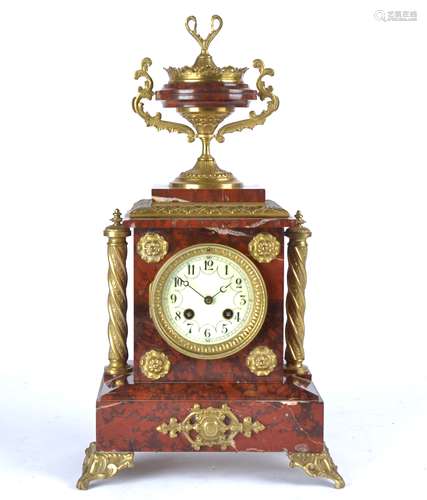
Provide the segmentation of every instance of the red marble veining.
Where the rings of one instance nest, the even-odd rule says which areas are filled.
[[[247,243],[260,231],[256,229],[237,228],[231,231],[223,231],[214,227],[205,229],[167,230],[155,230],[169,242],[169,250],[166,258],[158,263],[146,263],[138,255],[136,249],[137,242],[146,232],[140,229],[134,230],[134,325],[135,381],[142,382],[148,381],[139,368],[138,362],[143,354],[151,349],[157,349],[165,353],[171,361],[171,368],[167,376],[162,381],[220,381],[237,382],[257,381],[261,379],[249,371],[246,365],[246,359],[250,351],[258,346],[267,346],[275,352],[278,360],[277,367],[269,376],[261,377],[263,381],[280,381],[283,375],[283,309],[284,265],[284,243],[283,228],[268,230],[282,243],[279,256],[271,262],[262,264],[255,262],[263,277],[267,287],[268,299],[267,315],[261,330],[253,341],[238,353],[220,360],[205,360],[190,358],[178,352],[169,346],[157,332],[153,322],[149,316],[149,285],[153,280],[157,272],[164,263],[177,252],[192,245],[203,243],[216,243],[229,246],[250,257]]]
[[[97,449],[101,451],[193,451],[190,444],[181,433],[175,440],[157,431],[156,427],[174,417],[182,421],[197,402],[203,409],[210,406],[219,408],[225,402],[240,420],[247,416],[259,421],[265,426],[264,430],[247,438],[240,434],[236,436],[234,446],[224,451],[292,451],[321,452],[323,448],[323,403],[312,382],[293,376],[284,377],[283,382],[267,383],[210,383],[188,384],[180,383],[134,384],[133,379],[131,375],[126,379],[110,379],[102,383],[97,402],[96,435]],[[203,446],[200,451],[220,451],[219,447],[208,448]]]
[[[265,203],[265,190],[258,188],[223,189],[196,189],[166,188],[152,188],[152,194],[153,200],[171,199],[177,199],[192,202],[254,202]]]

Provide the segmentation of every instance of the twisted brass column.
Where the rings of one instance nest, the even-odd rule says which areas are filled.
[[[305,290],[307,277],[306,273],[307,243],[307,238],[311,236],[311,231],[303,226],[304,220],[299,210],[295,216],[297,220],[297,226],[287,229],[285,234],[289,237],[288,250],[288,263],[286,308],[287,320],[285,329],[286,347],[285,353],[286,367],[287,372],[302,375],[306,374],[309,370],[303,365],[304,357],[304,337],[305,333],[304,316],[306,304],[305,301]]]
[[[126,317],[127,307],[126,287],[127,283],[127,273],[126,266],[127,246],[126,237],[130,235],[130,230],[122,224],[122,219],[120,211],[116,209],[111,220],[113,224],[107,227],[104,231],[104,235],[108,237],[108,284],[109,288],[108,303],[109,320],[108,327],[109,351],[109,364],[106,368],[106,372],[112,375],[123,375],[129,371],[128,361],[127,338],[128,330]]]

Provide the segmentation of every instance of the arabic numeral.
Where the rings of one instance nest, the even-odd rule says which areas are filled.
[[[240,305],[242,306],[246,304],[247,303],[246,296],[243,294],[241,294],[240,297]]]
[[[170,296],[171,303],[174,304],[177,302],[177,295],[173,293]]]
[[[175,320],[180,320],[182,319],[181,312],[182,311],[176,311],[175,314]]]
[[[214,264],[213,260],[209,259],[208,259],[204,261],[204,270],[207,271],[212,271],[213,269]]]
[[[230,273],[228,272],[229,270],[229,266],[227,263],[225,266],[225,274],[226,276]]]
[[[221,331],[223,335],[224,333],[224,335],[228,333],[229,329],[228,331],[228,325],[224,323],[223,322],[222,327]]]
[[[195,265],[193,264],[188,264],[187,269],[187,274],[189,275],[193,275],[194,277],[195,273]]]
[[[235,317],[236,321],[239,322],[240,322],[240,312],[238,312],[240,311],[236,312]]]
[[[209,328],[205,328],[204,332],[203,332],[206,339],[209,339],[211,336],[211,332]]]
[[[242,287],[242,279],[240,278],[236,278],[235,282],[236,286],[237,289],[241,289]]]
[[[179,287],[183,285],[184,282],[183,282],[182,278],[178,277],[175,277],[174,280],[174,285],[175,287]]]
[[[190,334],[192,333],[192,327],[195,326],[191,323],[187,323],[188,331],[187,333]]]

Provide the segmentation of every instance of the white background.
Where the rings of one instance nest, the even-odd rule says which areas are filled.
[[[163,498],[270,498],[274,495],[296,499],[323,498],[359,499],[363,496],[425,498],[427,473],[426,444],[426,235],[426,60],[427,34],[422,1],[308,1],[304,2],[194,1],[157,2],[96,0],[38,1],[9,0],[0,6],[0,31],[1,301],[1,358],[0,469],[2,498],[143,498],[147,500]],[[273,83],[282,105],[263,127],[228,136],[224,145],[214,145],[214,153],[220,165],[231,170],[248,184],[266,186],[268,195],[293,213],[300,208],[313,232],[309,247],[306,330],[306,358],[326,405],[325,439],[348,487],[337,492],[324,481],[307,478],[300,470],[287,470],[287,458],[279,454],[175,454],[138,454],[136,468],[82,493],[74,488],[86,445],[95,437],[95,400],[102,370],[107,358],[106,251],[102,231],[116,206],[125,211],[138,199],[149,196],[151,185],[164,184],[193,163],[200,146],[189,145],[183,136],[155,132],[131,111],[130,102],[138,87],[132,76],[143,56],[151,56],[156,89],[167,81],[162,66],[192,64],[198,49],[183,27],[186,15],[197,14],[202,34],[214,12],[224,17],[224,28],[211,47],[217,64],[249,65],[258,56],[277,71]],[[418,10],[418,22],[383,22],[373,19],[375,10]],[[256,70],[249,71],[248,83],[254,83]]]

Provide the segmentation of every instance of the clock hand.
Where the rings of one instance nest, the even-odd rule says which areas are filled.
[[[231,280],[229,284],[225,286],[221,286],[219,291],[211,297],[213,298],[220,293],[225,293],[226,289],[230,286],[232,282],[231,283]]]
[[[183,284],[185,287],[189,287],[190,288],[204,299],[206,298],[199,292],[190,285],[188,281],[184,281],[183,279]]]

